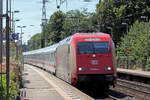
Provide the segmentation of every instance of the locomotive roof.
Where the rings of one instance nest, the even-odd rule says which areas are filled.
[[[26,52],[23,53],[23,55],[37,54],[42,52],[42,53],[51,51],[55,51],[58,45],[58,44],[59,43],[55,44],[54,45],[43,48],[39,49]]]
[[[101,36],[105,36],[106,37],[111,36],[109,34],[105,33],[98,32],[94,32],[92,33],[77,33],[73,35],[78,36],[86,36],[84,35],[89,36],[93,35],[98,36],[96,35]]]
[[[94,33],[77,33],[73,35],[74,40],[75,39],[79,39],[90,38],[103,38],[104,40],[107,39],[109,40],[111,38],[109,34],[97,32],[92,32]]]
[[[91,33],[76,33],[70,36],[69,36],[58,43],[51,46],[50,46],[43,48],[39,49],[26,52],[23,53],[23,55],[26,55],[35,54],[47,52],[56,50],[57,46],[60,45],[68,44],[70,41],[72,37],[76,37],[80,36],[78,37],[85,36],[92,36],[90,35],[94,36],[98,36],[109,37],[110,35],[105,33],[97,32],[93,32]]]

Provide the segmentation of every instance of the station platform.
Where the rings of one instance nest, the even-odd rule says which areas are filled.
[[[67,83],[53,75],[49,73],[44,70],[40,70],[42,69],[26,64],[25,63],[24,67],[22,79],[23,87],[21,90],[20,95],[21,100],[95,100],[95,99],[89,96],[78,89]]]
[[[22,79],[23,77],[23,88],[21,90],[21,100],[64,100],[66,99],[62,96],[63,94],[62,92],[62,95],[60,90],[59,92],[57,86],[56,86],[50,82],[50,80],[46,80],[46,79],[43,75],[42,76],[40,72],[38,73],[34,67],[29,65],[25,65],[24,68],[23,75]]]
[[[137,70],[125,69],[117,68],[117,73],[127,74],[130,75],[137,76],[141,77],[150,78],[150,72],[147,71]]]

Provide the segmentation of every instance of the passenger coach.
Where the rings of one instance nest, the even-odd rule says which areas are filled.
[[[35,50],[26,52],[23,53],[24,59],[24,63],[30,64],[41,68],[50,72],[53,74],[55,74],[56,66],[56,58],[55,60],[56,56],[56,47],[59,45],[57,44],[53,45],[48,47]]]

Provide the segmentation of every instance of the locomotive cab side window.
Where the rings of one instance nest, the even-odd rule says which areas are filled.
[[[78,42],[77,45],[79,55],[80,54],[93,53],[109,53],[110,52],[109,43],[110,42]]]

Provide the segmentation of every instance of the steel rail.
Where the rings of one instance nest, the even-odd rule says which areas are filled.
[[[148,91],[150,91],[150,87],[146,85],[145,86],[136,82],[136,84],[134,81],[134,83],[130,81],[122,80],[118,79],[117,87],[118,86],[125,88],[129,90],[136,91],[141,93],[145,93],[143,94],[150,96],[150,92]]]

